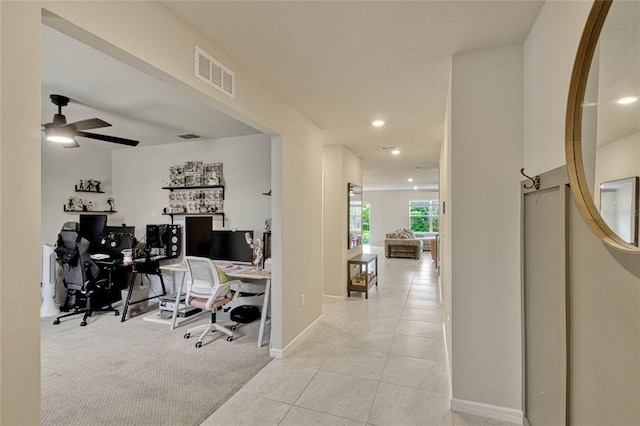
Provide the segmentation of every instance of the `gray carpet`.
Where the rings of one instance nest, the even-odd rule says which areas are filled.
[[[81,316],[68,317],[58,325],[52,325],[53,318],[43,319],[41,325],[41,422],[43,426],[70,425],[199,425],[269,362],[268,343],[258,350],[257,345],[258,321],[237,327],[234,341],[228,342],[221,332],[212,333],[200,349],[194,347],[196,339],[183,339],[187,327],[209,321],[206,315],[193,324],[183,325],[170,332],[168,325],[144,321],[140,315],[122,323],[113,313],[95,313],[86,327],[79,327]],[[228,314],[218,313],[218,322],[228,321]],[[268,323],[265,331],[268,337],[269,328]]]

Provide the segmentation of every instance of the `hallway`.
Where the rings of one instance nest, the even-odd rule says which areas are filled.
[[[382,246],[365,247],[364,252],[377,253],[379,262],[379,286],[370,291],[368,301],[363,294],[355,293],[345,299],[325,297],[323,315],[293,353],[282,360],[273,360],[208,419],[202,425],[354,425],[404,426],[409,425],[482,425],[505,426],[511,424],[449,411],[450,390],[437,271],[428,251],[417,261],[410,259],[385,259]]]

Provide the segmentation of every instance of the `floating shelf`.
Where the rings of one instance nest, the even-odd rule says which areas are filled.
[[[65,205],[64,207],[63,205],[63,211],[67,213],[74,214],[72,213],[80,214],[80,213],[84,214],[88,214],[95,213],[93,214],[112,213],[117,213],[117,211],[113,210],[94,210],[90,211],[78,210],[68,210]]]
[[[162,215],[166,215],[171,217],[171,223],[173,224],[174,219],[172,218],[175,216],[222,216],[222,225],[224,228],[225,224],[225,213],[162,213]]]
[[[81,190],[75,189],[75,192],[88,193],[99,194],[103,194],[106,192],[104,191],[85,190]]]

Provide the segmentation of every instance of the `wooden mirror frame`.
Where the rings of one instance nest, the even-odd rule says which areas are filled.
[[[584,101],[586,86],[592,61],[598,42],[601,31],[613,0],[595,0],[587,20],[579,45],[573,68],[569,90],[566,119],[565,146],[568,176],[574,200],[583,219],[592,232],[603,242],[614,249],[627,253],[640,254],[640,248],[628,243],[621,238],[606,224],[594,202],[585,174],[582,152],[582,106]]]

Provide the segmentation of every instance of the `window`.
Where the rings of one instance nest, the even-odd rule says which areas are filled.
[[[368,244],[370,241],[370,204],[366,203],[368,204],[363,204],[362,211],[362,222],[363,240],[363,244]]]
[[[439,200],[410,200],[409,204],[410,210],[410,227],[413,232],[439,232]]]

